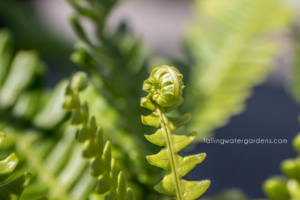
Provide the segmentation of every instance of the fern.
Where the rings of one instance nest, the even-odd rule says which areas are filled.
[[[141,111],[140,107],[138,106],[140,91],[136,86],[142,83],[144,77],[148,76],[145,67],[145,60],[139,40],[133,39],[127,27],[126,23],[121,23],[116,30],[112,30],[110,34],[106,29],[107,18],[119,1],[115,0],[97,1],[89,0],[80,1],[68,0],[74,8],[76,12],[69,17],[70,24],[72,25],[74,31],[81,40],[74,46],[77,50],[71,57],[73,61],[86,70],[91,74],[92,78],[91,80],[96,87],[98,91],[106,100],[109,106],[118,113],[118,117],[115,121],[122,131],[126,131],[130,135],[135,134],[136,137],[143,141],[140,134],[143,130],[143,125],[139,123],[139,117],[137,117]],[[92,36],[89,36],[82,27],[81,20],[87,20],[93,24],[95,32]],[[135,128],[130,124],[136,124]]]
[[[66,90],[67,99],[63,107],[69,110],[73,110],[71,121],[72,125],[78,125],[78,129],[76,133],[76,139],[80,142],[84,142],[84,145],[82,153],[83,157],[91,159],[91,163],[90,174],[95,177],[98,177],[96,192],[101,194],[106,193],[104,199],[133,200],[135,199],[134,193],[130,188],[126,188],[125,176],[123,172],[120,172],[117,176],[116,162],[111,156],[111,146],[109,141],[104,145],[102,127],[96,125],[96,120],[93,115],[89,120],[89,111],[87,102],[84,102],[81,106],[78,93],[86,88],[88,83],[87,76],[84,72],[77,72],[72,78]]]
[[[58,126],[66,116],[66,113],[56,105],[60,105],[63,103],[64,89],[67,85],[67,81],[63,80],[56,87],[53,92],[47,91],[42,87],[42,83],[45,71],[45,66],[39,58],[37,53],[33,51],[21,51],[14,54],[13,47],[13,38],[8,30],[0,30],[0,120],[8,124],[22,128],[29,127],[33,127],[45,130],[50,130]],[[50,104],[53,109],[48,109]],[[48,93],[51,93],[50,98]],[[54,109],[53,110],[54,106],[58,108]],[[13,123],[18,120],[18,123]]]
[[[224,125],[232,115],[238,114],[243,110],[245,106],[243,102],[251,93],[251,88],[262,82],[271,71],[271,65],[273,60],[280,50],[280,41],[276,36],[280,35],[285,29],[292,16],[292,12],[289,7],[279,0],[265,0],[261,1],[245,0],[217,0],[205,1],[197,0],[195,11],[196,15],[191,23],[187,39],[188,44],[194,63],[194,68],[191,72],[190,85],[190,93],[194,94],[187,97],[187,105],[194,106],[186,108],[193,111],[194,116],[189,127],[190,130],[197,130],[200,139],[207,136],[214,129]]]
[[[289,159],[282,162],[281,167],[282,170],[286,177],[281,176],[277,176],[270,178],[266,180],[263,186],[263,188],[266,194],[270,199],[275,200],[299,200],[300,198],[300,134],[298,134],[295,138],[293,142],[294,149],[298,152],[299,156],[297,158],[293,159]]]
[[[145,199],[151,199],[151,195],[147,192],[155,180],[150,174],[156,173],[151,167],[144,162],[144,157],[151,152],[151,147],[144,142],[141,132],[145,132],[147,130],[140,122],[139,116],[142,111],[139,106],[140,89],[136,86],[142,84],[143,78],[146,74],[144,57],[139,40],[132,39],[126,23],[121,23],[116,30],[108,31],[106,27],[107,19],[110,14],[119,1],[113,0],[98,1],[88,0],[79,1],[67,0],[73,7],[75,11],[69,18],[70,23],[81,42],[75,44],[76,51],[71,57],[72,60],[91,74],[91,84],[94,89],[93,96],[99,98],[103,104],[97,108],[106,106],[107,110],[100,109],[96,112],[92,109],[93,115],[97,115],[97,118],[107,118],[107,111],[114,114],[107,123],[102,123],[105,129],[109,134],[104,135],[113,145],[113,150],[120,149],[117,154],[121,154],[117,162],[121,164],[121,169],[125,171],[125,167],[130,180],[138,184],[140,189],[135,192],[143,191],[140,198]],[[81,20],[87,20],[92,24],[95,30],[92,35],[86,33],[85,29],[81,25]],[[81,95],[83,100],[86,99],[89,103],[90,107],[96,107],[85,95]],[[131,165],[126,161],[131,159]],[[120,163],[120,159],[125,161]],[[97,104],[98,100],[93,102]]]
[[[2,161],[0,161],[0,199],[3,200],[18,200],[20,197],[22,193],[25,188],[29,183],[32,175],[31,174],[26,172],[22,175],[6,183],[1,184],[1,182],[5,181],[11,174],[15,169],[18,164],[19,159],[18,159],[17,155],[13,153],[9,157]],[[3,141],[5,137],[5,136],[1,131],[0,133],[0,146]],[[41,197],[37,199],[35,200],[46,200],[49,198],[45,197]]]
[[[34,175],[31,179],[31,183],[23,193],[21,200],[28,200],[35,196],[40,196],[48,192],[50,199],[64,200],[73,199],[81,200],[88,197],[96,183],[89,175],[88,170],[88,165],[80,159],[80,146],[73,143],[69,136],[74,130],[70,128],[66,128],[66,125],[62,123],[65,118],[66,112],[61,107],[65,99],[65,91],[68,81],[62,80],[52,91],[44,89],[42,84],[45,68],[35,52],[31,51],[18,52],[14,57],[13,44],[13,40],[10,33],[5,30],[0,30],[0,70],[1,77],[0,94],[0,114],[1,118],[0,129],[5,131],[12,142],[10,146],[3,148],[3,152],[8,152],[15,147],[15,151],[20,157],[19,166],[15,174],[31,171]],[[8,98],[11,100],[4,100]]]
[[[186,123],[190,118],[189,113],[181,117],[170,117],[165,114],[174,109],[182,103],[182,93],[183,87],[182,76],[176,68],[163,65],[163,66],[155,68],[152,72],[149,79],[144,82],[143,90],[149,93],[149,95],[141,99],[141,106],[154,111],[150,116],[142,116],[142,122],[146,125],[160,127],[158,131],[152,135],[146,135],[146,137],[151,143],[164,147],[158,154],[149,156],[147,157],[148,163],[170,171],[159,184],[154,187],[155,190],[163,194],[175,196],[174,198],[178,200],[191,200],[196,199],[204,193],[208,188],[210,184],[210,180],[196,181],[187,181],[180,178],[184,176],[198,164],[205,160],[206,154],[200,154],[183,157],[176,154],[193,141],[196,137],[195,131],[187,135],[175,135],[171,133]]]

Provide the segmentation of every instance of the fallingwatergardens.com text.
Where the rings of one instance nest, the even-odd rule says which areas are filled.
[[[222,144],[220,145],[229,144],[242,144],[246,145],[251,144],[287,144],[288,142],[288,140],[286,139],[260,139],[262,138],[254,139],[236,139],[238,138],[230,139],[224,139],[208,138],[204,138],[203,141],[203,143],[208,144]]]

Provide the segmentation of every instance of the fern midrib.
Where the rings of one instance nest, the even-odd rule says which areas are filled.
[[[60,185],[58,180],[52,175],[45,166],[43,162],[40,158],[39,156],[33,148],[29,145],[28,144],[25,137],[20,135],[16,136],[14,133],[13,136],[17,142],[17,138],[18,140],[18,146],[23,154],[27,156],[26,157],[30,164],[36,171],[38,175],[42,177],[43,183],[48,186],[52,193],[55,194],[55,198],[61,200],[72,200],[68,193],[65,192]]]
[[[257,14],[256,10],[257,6],[253,6],[244,17],[242,17],[237,26],[242,28],[236,28],[235,31],[230,31],[232,32],[226,39],[224,43],[220,49],[218,55],[210,65],[207,69],[206,73],[204,73],[206,78],[215,77],[213,82],[212,80],[208,87],[205,88],[208,94],[212,93],[218,86],[220,83],[220,81],[226,72],[228,68],[230,68],[238,56],[242,51],[242,49],[248,45],[244,45],[252,34],[253,34],[251,30],[255,29],[256,26],[260,24],[255,20],[253,20]],[[202,85],[201,80],[203,79],[199,79],[201,85]],[[224,62],[225,59],[228,62]]]
[[[171,130],[170,128],[168,119],[166,115],[165,114],[164,108],[160,106],[157,106],[156,111],[157,115],[158,113],[159,122],[161,125],[161,126],[163,129],[165,137],[168,150],[168,155],[171,165],[171,169],[174,175],[173,180],[175,183],[175,188],[176,196],[177,200],[183,200],[183,196],[180,184],[180,177],[178,173],[178,168],[177,164],[178,162],[176,158],[176,153],[173,147],[171,139]]]

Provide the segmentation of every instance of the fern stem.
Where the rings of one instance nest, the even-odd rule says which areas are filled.
[[[178,172],[178,168],[177,164],[178,162],[176,158],[176,153],[173,147],[171,139],[171,130],[169,125],[169,121],[166,115],[163,107],[157,105],[156,112],[158,115],[159,121],[163,130],[167,144],[169,160],[170,160],[172,173],[173,173],[173,182],[175,183],[176,199],[179,200],[183,200],[183,196],[182,191],[180,185],[180,177]]]
[[[26,156],[27,160],[29,163],[35,170],[41,177],[43,181],[46,186],[51,189],[51,193],[53,193],[55,197],[55,199],[62,200],[72,200],[72,199],[69,195],[60,185],[58,181],[53,175],[53,174],[49,172],[47,168],[44,164],[42,160],[39,159],[40,157],[35,149],[33,149],[29,142],[30,141],[27,141],[25,137],[23,137],[20,135],[12,135],[15,139],[15,141],[19,141],[18,143],[18,147],[21,152]]]

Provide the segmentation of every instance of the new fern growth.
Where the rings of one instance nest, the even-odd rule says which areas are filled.
[[[82,72],[78,72],[72,77],[66,90],[67,99],[64,105],[64,108],[72,112],[71,123],[73,125],[78,125],[78,129],[76,133],[76,138],[78,142],[84,143],[82,154],[83,157],[91,159],[90,174],[98,179],[96,188],[96,192],[100,194],[105,194],[105,200],[134,200],[135,198],[133,191],[129,188],[126,187],[125,176],[123,172],[117,173],[116,161],[111,157],[111,145],[108,140],[104,146],[103,132],[101,126],[97,126],[95,117],[93,115],[89,120],[89,114],[88,103],[85,102],[81,105],[78,95],[78,93],[86,88],[88,84],[88,79],[86,74]]]
[[[153,188],[160,193],[172,196],[177,200],[194,200],[201,196],[208,188],[210,184],[210,180],[196,181],[187,181],[182,179],[186,174],[205,159],[206,155],[205,153],[183,157],[177,155],[177,153],[191,143],[196,137],[196,131],[186,135],[176,135],[171,132],[188,122],[190,118],[190,114],[187,114],[181,117],[170,117],[165,115],[177,107],[183,102],[182,93],[184,87],[182,79],[183,77],[176,68],[164,65],[154,69],[148,79],[143,83],[143,90],[149,93],[148,96],[141,99],[141,106],[154,111],[150,116],[142,116],[142,122],[146,125],[157,127],[160,127],[153,135],[146,135],[147,140],[156,145],[165,147],[157,154],[153,155],[147,157],[148,162],[152,165],[165,169],[169,171],[161,182]]]

